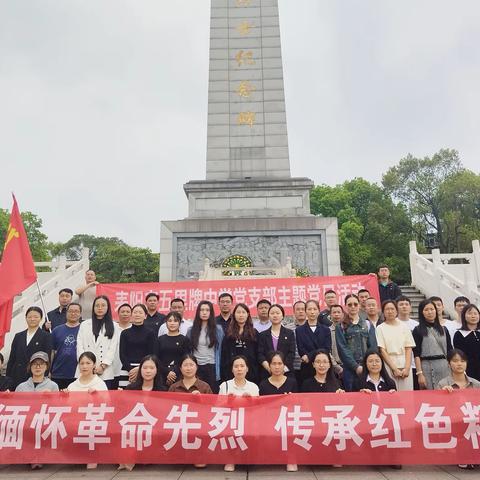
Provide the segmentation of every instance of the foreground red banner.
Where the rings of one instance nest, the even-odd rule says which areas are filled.
[[[108,295],[116,314],[117,307],[126,302],[132,305],[144,302],[146,294],[154,292],[159,295],[159,311],[166,314],[169,310],[170,302],[173,298],[182,298],[185,302],[185,318],[193,319],[198,303],[203,300],[209,300],[216,306],[219,294],[226,292],[232,294],[235,303],[246,303],[251,310],[252,315],[256,315],[256,303],[264,297],[272,303],[278,303],[284,306],[287,314],[291,314],[293,304],[300,300],[306,301],[310,299],[319,300],[321,308],[325,307],[323,300],[325,290],[332,289],[337,292],[339,299],[342,303],[345,296],[351,293],[357,293],[359,289],[366,288],[378,301],[379,297],[377,278],[373,275],[357,275],[353,276],[321,277],[260,279],[256,280],[237,280],[174,282],[149,283],[99,284],[97,288],[97,295]]]
[[[297,394],[251,398],[226,396],[120,391],[88,393],[0,393],[0,463],[142,463],[285,464],[289,463],[308,464],[474,464],[479,462],[480,401],[476,390],[464,390],[450,394],[444,391],[404,392],[393,393]]]

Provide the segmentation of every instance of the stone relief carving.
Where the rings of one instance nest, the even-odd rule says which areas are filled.
[[[312,275],[323,275],[321,236],[301,235],[283,235],[281,236],[250,236],[203,238],[178,238],[177,242],[176,275],[178,280],[197,279],[200,271],[204,269],[205,258],[209,258],[211,267],[219,267],[226,257],[236,254],[247,256],[252,260],[254,266],[276,268],[286,264],[290,257],[293,268],[307,268]]]

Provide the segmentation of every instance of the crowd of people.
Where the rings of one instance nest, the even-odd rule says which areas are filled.
[[[465,297],[455,299],[456,319],[444,319],[444,307],[441,297],[432,297],[419,302],[418,322],[411,318],[411,302],[389,278],[389,268],[383,264],[378,271],[381,304],[366,289],[347,295],[340,303],[336,292],[328,289],[324,294],[325,308],[321,310],[317,300],[298,301],[293,306],[294,322],[286,322],[284,306],[262,299],[256,304],[257,318],[252,318],[249,307],[242,303],[234,304],[232,294],[223,292],[218,297],[219,314],[215,316],[214,305],[208,301],[200,301],[193,319],[184,319],[185,301],[177,297],[170,302],[170,310],[165,316],[157,311],[159,296],[149,292],[144,302],[132,306],[126,303],[118,306],[118,321],[114,321],[110,302],[107,296],[96,296],[94,271],[87,272],[86,285],[91,285],[77,294],[82,298],[88,291],[88,316],[81,302],[73,301],[73,290],[63,289],[59,292],[59,307],[48,314],[48,321],[43,321],[43,311],[34,305],[26,310],[27,329],[16,334],[12,343],[5,376],[0,377],[0,391],[38,392],[43,391],[93,391],[118,389],[246,396],[315,392],[341,393],[345,392],[406,391],[417,389],[446,389],[480,388],[480,310]],[[287,465],[287,471],[297,471],[297,465]],[[234,471],[235,465],[225,465],[225,471]],[[120,465],[130,470],[133,465]],[[4,360],[0,353],[0,368]]]

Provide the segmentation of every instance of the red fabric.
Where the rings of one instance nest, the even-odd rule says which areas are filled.
[[[9,331],[11,319],[11,310],[13,298],[27,288],[35,281],[37,277],[27,237],[15,197],[12,197],[14,201],[11,214],[0,267],[0,348],[2,348],[5,334]]]
[[[479,461],[480,413],[478,390],[463,390],[450,393],[442,391],[323,394],[297,394],[250,398],[225,396],[123,391],[84,393],[0,393],[0,463],[156,463],[317,464],[369,465],[382,464],[475,464]]]
[[[12,316],[13,306],[13,299],[6,301],[0,305],[0,349],[3,348],[5,340],[5,335],[9,330]]]
[[[249,306],[252,315],[256,315],[256,303],[264,297],[272,303],[278,303],[285,307],[286,314],[291,314],[293,305],[296,301],[312,299],[318,300],[321,308],[326,308],[323,299],[325,291],[331,289],[336,290],[340,302],[343,306],[343,300],[347,294],[357,293],[359,289],[366,288],[379,302],[378,282],[375,275],[356,275],[355,276],[274,278],[249,280],[235,278],[231,280],[146,283],[112,284],[99,284],[96,291],[98,295],[107,295],[111,301],[115,316],[118,306],[126,302],[132,304],[143,303],[147,294],[153,292],[159,294],[159,311],[166,314],[169,310],[170,302],[173,298],[182,298],[185,302],[184,318],[193,319],[198,303],[202,300],[209,300],[216,306],[219,294],[225,292],[231,293],[234,299],[233,303],[245,303]]]

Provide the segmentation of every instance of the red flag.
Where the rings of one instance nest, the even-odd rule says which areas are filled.
[[[2,262],[0,265],[0,348],[3,348],[5,334],[9,331],[11,321],[13,302],[14,297],[30,286],[35,281],[37,277],[27,237],[15,197],[13,195],[13,205],[3,251]]]

